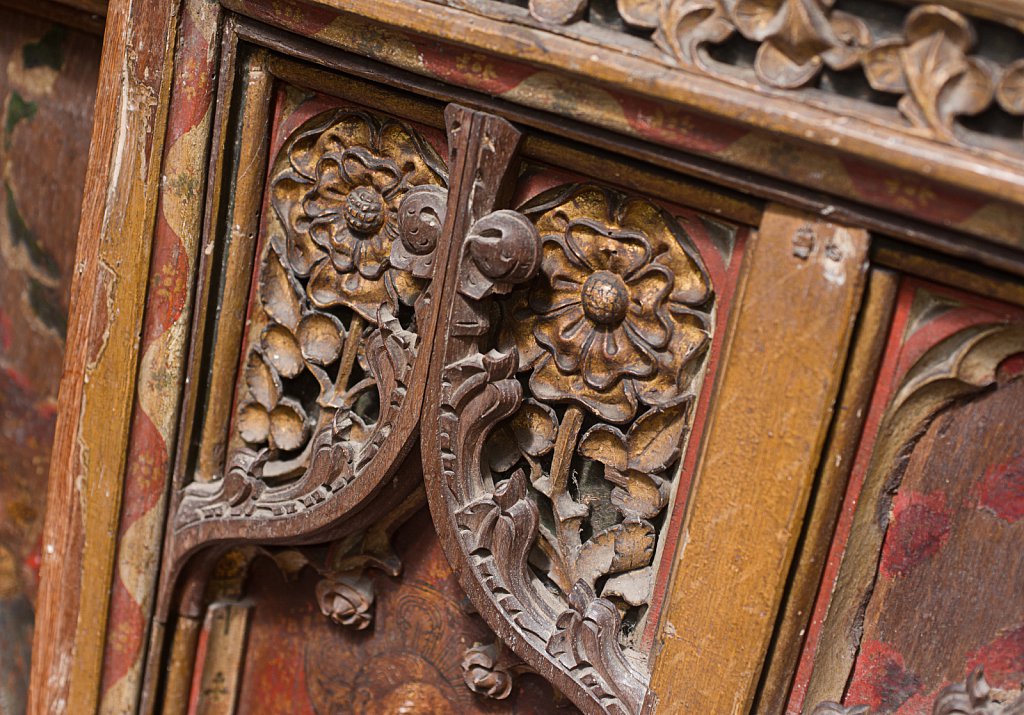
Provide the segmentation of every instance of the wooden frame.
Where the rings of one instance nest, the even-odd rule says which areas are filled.
[[[145,549],[126,539],[121,497],[137,487],[126,475],[141,416],[163,408],[177,417],[187,343],[180,332],[191,316],[195,270],[202,211],[212,214],[223,179],[214,169],[207,190],[196,189],[185,202],[159,180],[166,173],[206,176],[208,146],[221,144],[228,122],[231,91],[234,43],[240,38],[350,75],[337,84],[362,89],[385,76],[376,60],[397,68],[386,72],[390,85],[428,98],[408,103],[440,126],[440,98],[462,102],[544,132],[523,145],[524,156],[538,158],[557,151],[586,170],[608,172],[624,185],[663,187],[695,206],[751,226],[759,224],[767,200],[885,235],[871,249],[877,262],[948,283],[968,282],[979,292],[1021,304],[1019,277],[1024,271],[1020,239],[1010,229],[1024,213],[1020,163],[917,136],[892,151],[875,122],[856,120],[838,127],[827,121],[833,116],[799,99],[763,94],[680,69],[665,71],[664,60],[623,47],[599,47],[600,72],[589,61],[593,40],[525,23],[517,25],[420,0],[346,3],[343,23],[330,24],[339,7],[326,1],[294,14],[236,0],[224,3],[229,10],[296,32],[313,34],[342,53],[232,14],[226,26],[218,4],[197,0],[141,8],[126,0],[110,7],[86,206],[83,215],[66,369],[51,476],[39,623],[35,642],[31,712],[92,711],[111,696],[102,682],[111,586],[119,570],[158,554],[165,510],[164,489],[179,482],[170,478],[173,444],[180,443],[174,426],[160,434],[165,449]],[[784,138],[785,148],[812,159],[837,152],[942,191],[967,188],[984,199],[967,220],[936,220],[918,208],[872,207],[863,195],[842,199],[835,185],[818,186],[771,165],[772,154],[709,149],[693,136],[628,124],[607,110],[606,94],[652,101],[654,107],[721,128],[741,123],[763,142],[765,128]],[[566,119],[551,89],[505,90],[498,99],[480,93],[479,79],[424,64],[410,48],[414,40],[448,43],[509,63],[501,67],[592,80],[576,107],[586,107],[586,130]],[[187,265],[178,268],[180,307],[171,329],[148,330],[141,346],[134,339],[148,324],[161,321],[154,307],[168,239],[159,226],[170,215]],[[198,101],[186,102],[184,87],[172,84],[186,62],[198,59],[225,70],[217,104],[209,87]],[[141,689],[138,653],[117,699],[132,708]],[[276,72],[298,81],[316,76],[320,70],[293,70],[270,56],[255,72]],[[144,620],[152,607],[156,573],[139,568]],[[173,378],[156,393],[151,388],[155,356],[161,354]],[[987,17],[1005,11],[1004,3],[963,2],[960,9]],[[803,504],[814,475],[805,464],[791,504]],[[739,665],[743,703],[750,703],[758,677]],[[775,624],[771,618],[755,628],[765,649]],[[582,142],[618,156],[596,159],[579,149]],[[384,35],[395,41],[375,46],[360,37]],[[796,543],[782,547],[778,563],[785,567]],[[225,53],[210,51],[223,27]],[[668,596],[667,613],[684,594],[677,588]],[[768,599],[774,609],[782,596],[777,587]],[[918,169],[923,162],[936,168],[925,178]],[[972,260],[951,271],[950,258]],[[768,690],[759,708],[777,702]],[[700,512],[689,515],[689,526],[700,523]],[[826,423],[811,428],[823,440]],[[160,651],[160,633],[151,642]]]

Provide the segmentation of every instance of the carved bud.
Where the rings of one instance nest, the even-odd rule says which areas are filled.
[[[472,691],[483,696],[496,699],[504,699],[508,697],[511,691],[513,683],[512,674],[502,662],[500,646],[496,643],[485,644],[477,643],[472,647],[466,650],[461,664],[466,685]]]
[[[533,277],[539,269],[541,260],[541,238],[536,228],[530,220],[518,212],[510,210],[499,210],[485,216],[474,223],[466,237],[467,254],[470,260],[463,263],[463,281],[460,291],[477,300],[493,293],[507,293],[514,285],[525,282]]]
[[[418,278],[428,278],[432,275],[433,256],[444,225],[446,215],[447,191],[437,186],[425,185],[416,187],[409,191],[403,199],[398,209],[397,226],[400,240],[393,243],[391,250],[391,262],[394,267],[412,272]]]
[[[359,630],[365,630],[372,623],[372,609],[375,595],[372,582],[362,576],[342,575],[322,579],[317,585],[315,591],[317,600],[322,613],[336,623]]]

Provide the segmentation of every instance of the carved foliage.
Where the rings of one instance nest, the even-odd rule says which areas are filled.
[[[683,66],[746,83],[786,90],[815,86],[824,69],[840,72],[859,67],[869,86],[880,92],[899,95],[899,112],[917,130],[947,142],[967,139],[954,125],[957,117],[977,115],[996,107],[1014,116],[1024,116],[1024,59],[981,56],[974,23],[969,17],[939,4],[920,4],[908,11],[900,24],[898,18],[860,16],[836,8],[833,0],[617,0],[618,18],[634,30],[651,31],[654,42]],[[562,25],[581,19],[589,8],[588,0],[530,0],[530,12],[536,19],[551,25]],[[744,52],[715,51],[733,40],[751,45],[750,70]],[[833,83],[820,85],[827,91],[838,91]],[[863,92],[851,92],[851,96],[864,100]],[[602,23],[600,14],[591,21]]]
[[[282,149],[269,183],[272,210],[258,278],[233,440],[225,479],[209,484],[189,485],[178,522],[230,515],[281,515],[324,501],[328,492],[346,484],[369,462],[389,433],[406,394],[406,381],[415,361],[417,314],[425,309],[424,290],[433,272],[434,253],[445,214],[447,169],[435,150],[407,124],[358,111],[340,110],[319,115],[300,127]],[[273,482],[297,476],[301,480],[266,490],[262,480]]]
[[[641,708],[648,678],[627,655],[631,634],[646,610],[658,530],[654,524],[667,503],[707,345],[712,299],[708,278],[679,223],[652,203],[593,186],[566,186],[547,192],[505,219],[506,231],[471,229],[461,252],[458,297],[452,310],[442,384],[440,427],[442,475],[461,544],[483,587],[520,636],[587,691],[598,712],[635,713]],[[493,295],[497,310],[479,301]]]
[[[789,89],[802,86],[814,79],[824,66],[841,71],[857,63],[861,49],[867,45],[870,35],[864,22],[850,14],[832,9],[834,0],[677,0],[665,4],[661,20],[659,40],[683,62],[708,70],[715,67],[704,46],[724,42],[737,32],[747,40],[759,43],[754,64],[757,80],[769,86]]]

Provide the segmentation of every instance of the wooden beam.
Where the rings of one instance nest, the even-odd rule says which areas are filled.
[[[702,451],[659,631],[648,712],[744,713],[749,710],[775,622],[819,458],[846,363],[847,353],[864,286],[868,234],[773,204],[767,209],[760,229],[749,245]]]

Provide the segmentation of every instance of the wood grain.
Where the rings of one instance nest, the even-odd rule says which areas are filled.
[[[853,342],[850,358],[808,513],[807,523],[799,544],[789,587],[780,612],[781,616],[766,663],[762,687],[754,711],[758,713],[782,713],[785,709],[791,682],[797,667],[806,629],[809,622],[851,469],[853,465],[889,331],[899,282],[899,274],[883,269],[871,270]]]
[[[97,701],[120,500],[142,321],[170,76],[167,70],[175,36],[175,3],[155,5],[128,0],[116,0],[111,4],[100,72],[97,106],[78,242],[65,363],[47,503],[40,595],[29,706],[29,713],[92,712]]]
[[[840,380],[863,287],[868,237],[865,232],[827,223],[781,206],[770,206],[759,231],[747,248],[738,296],[698,471],[680,541],[681,545],[659,630],[660,651],[655,657],[648,711],[736,713],[749,709],[772,630]]]

